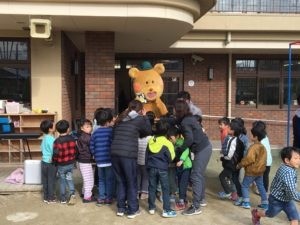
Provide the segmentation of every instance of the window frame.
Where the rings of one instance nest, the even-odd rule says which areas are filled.
[[[25,68],[23,69],[28,69],[29,76],[28,81],[29,85],[28,89],[29,93],[28,92],[29,96],[28,102],[24,102],[29,104],[32,105],[32,96],[31,89],[32,91],[31,82],[31,77],[32,79],[31,72],[31,51],[30,38],[22,37],[0,37],[0,42],[4,41],[19,42],[25,42],[27,45],[27,60],[10,60],[0,59],[0,67],[8,67],[20,69]]]
[[[245,108],[243,107],[253,108],[253,105],[241,105],[236,102],[237,96],[237,79],[242,78],[256,78],[256,100],[255,109],[286,109],[288,104],[284,104],[284,96],[285,92],[284,88],[285,80],[288,76],[288,75],[284,67],[286,60],[281,57],[279,58],[271,58],[267,57],[261,58],[252,57],[250,58],[240,57],[236,57],[233,61],[233,69],[235,77],[235,106]],[[259,84],[261,78],[278,78],[279,80],[278,90],[279,96],[279,104],[273,105],[267,105],[259,104]],[[236,66],[237,60],[253,60],[257,61],[256,66],[256,71],[251,72],[247,71],[238,70]],[[279,66],[278,73],[275,72],[278,70],[260,70],[259,67],[260,61],[266,61],[268,60],[279,61]],[[293,78],[300,78],[300,71],[292,71]],[[293,59],[294,62],[297,59]]]

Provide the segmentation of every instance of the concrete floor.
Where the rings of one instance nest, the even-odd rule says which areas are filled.
[[[206,194],[208,205],[202,208],[202,214],[188,217],[180,214],[175,218],[167,219],[161,217],[162,205],[157,201],[157,211],[155,215],[150,215],[147,211],[147,200],[140,200],[140,207],[142,214],[131,221],[125,217],[121,218],[116,216],[116,208],[115,204],[109,206],[97,207],[94,203],[84,204],[79,200],[79,196],[77,194],[77,202],[75,206],[70,206],[59,204],[55,204],[49,205],[42,202],[41,198],[41,194],[39,190],[26,190],[26,184],[21,191],[0,191],[0,225],[23,224],[51,225],[56,224],[72,225],[75,224],[87,224],[91,225],[96,224],[108,224],[112,225],[125,224],[152,224],[156,225],[164,223],[175,225],[180,224],[197,225],[201,224],[206,225],[248,225],[252,224],[249,210],[234,206],[231,201],[227,201],[221,200],[216,197],[216,193],[222,189],[219,182],[218,175],[221,170],[221,164],[219,160],[219,151],[214,151],[208,166],[207,173],[207,187]],[[284,213],[272,219],[267,218],[262,220],[262,224],[266,225],[281,224],[289,224]],[[278,156],[278,151],[273,151],[274,161],[271,171],[270,178],[272,179],[276,170],[281,162]],[[81,187],[81,178],[78,170],[75,170],[75,182],[78,191]],[[251,193],[251,202],[254,206],[260,203],[260,197]],[[2,171],[9,171],[8,166],[5,167],[1,166],[1,176],[5,173]],[[4,186],[0,176],[0,187]],[[188,195],[191,200],[191,194],[189,191]]]

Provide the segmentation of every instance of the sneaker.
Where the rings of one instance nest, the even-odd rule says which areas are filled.
[[[238,198],[237,192],[232,192],[231,195],[231,199],[232,201],[236,201],[239,197]]]
[[[224,192],[219,192],[218,195],[219,198],[222,199],[231,199],[231,193],[228,193],[228,194]]]
[[[44,199],[43,201],[44,203],[48,203],[48,200]]]
[[[107,205],[111,205],[112,203],[112,199],[105,199],[104,204]]]
[[[176,199],[176,196],[174,195],[170,195],[170,203],[175,203]]]
[[[92,197],[91,197],[87,199],[82,199],[82,202],[85,203],[90,203],[95,202],[95,199]]]
[[[183,212],[182,213],[183,215],[187,215],[188,216],[201,214],[202,212],[200,208],[197,208],[192,205],[190,207]]]
[[[154,215],[155,213],[155,209],[150,209],[149,212],[150,215]]]
[[[260,218],[257,213],[257,209],[253,209],[251,212],[252,216],[252,221],[253,225],[260,225]]]
[[[141,193],[140,198],[141,200],[146,199],[148,199],[148,194],[146,193]]]
[[[266,210],[268,209],[268,204],[260,204],[256,207]]]
[[[173,210],[171,210],[167,211],[163,210],[162,217],[169,218],[176,217],[177,215],[175,211]]]
[[[242,202],[242,204],[240,205],[242,208],[249,209],[251,208],[250,202]]]
[[[234,203],[235,206],[241,206],[243,202],[243,198],[241,197],[239,197]]]
[[[124,216],[124,212],[120,211],[117,211],[117,216],[121,216],[120,217]]]
[[[96,206],[100,206],[99,207],[104,205],[105,204],[105,200],[102,199],[98,199],[96,203]]]
[[[73,193],[73,195],[71,195],[69,200],[68,205],[75,205],[76,203],[76,197]]]
[[[141,213],[140,209],[139,211],[138,209],[135,213],[127,215],[127,218],[131,219],[135,218],[135,217],[140,215]]]
[[[60,203],[62,204],[66,204],[68,202],[65,200],[61,200]]]
[[[173,210],[178,211],[180,211],[185,209],[186,208],[186,204],[183,202],[177,202],[175,205],[175,209]]]
[[[200,201],[200,206],[203,207],[207,206],[207,201],[204,199]]]
[[[56,200],[54,199],[50,200],[48,200],[48,204],[52,204],[56,203]]]

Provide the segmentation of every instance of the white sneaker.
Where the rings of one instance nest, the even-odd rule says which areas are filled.
[[[124,216],[124,212],[119,212],[118,210],[117,215],[117,216],[121,216],[120,217]]]
[[[137,211],[133,214],[127,215],[127,218],[131,219],[135,218],[135,217],[140,215],[141,213],[141,211],[139,210]]]
[[[150,209],[149,212],[149,214],[154,215],[155,213],[155,209]]]

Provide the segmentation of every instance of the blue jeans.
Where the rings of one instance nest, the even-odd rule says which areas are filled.
[[[271,195],[269,197],[269,205],[268,209],[265,213],[266,216],[268,217],[272,217],[276,216],[279,212],[283,210],[286,214],[289,220],[299,220],[299,214],[296,206],[295,205],[294,201],[284,202],[280,201],[276,199]]]
[[[70,195],[76,194],[75,193],[75,191],[73,179],[73,171],[74,163],[67,165],[60,166],[62,165],[58,165],[58,173],[60,184],[60,200],[63,201],[67,200],[66,195],[66,186],[68,186]]]
[[[149,184],[148,190],[149,192],[148,202],[149,206],[149,210],[151,210],[156,208],[155,202],[156,198],[156,192],[158,183],[160,182],[162,191],[163,201],[163,210],[167,211],[171,211],[170,204],[170,196],[169,185],[168,172],[167,170],[163,170],[156,168],[148,168]]]
[[[256,184],[260,194],[261,198],[261,204],[268,204],[267,196],[266,191],[264,187],[263,180],[263,176],[244,176],[244,178],[241,186],[243,198],[244,203],[245,202],[250,202],[249,193],[249,188],[251,184],[255,181]]]
[[[98,173],[99,179],[98,177],[99,183],[98,190],[99,196],[99,200],[106,200],[104,199],[112,200],[113,196],[112,197],[114,184],[114,176],[112,168],[112,166],[107,166],[109,167],[97,167]]]

